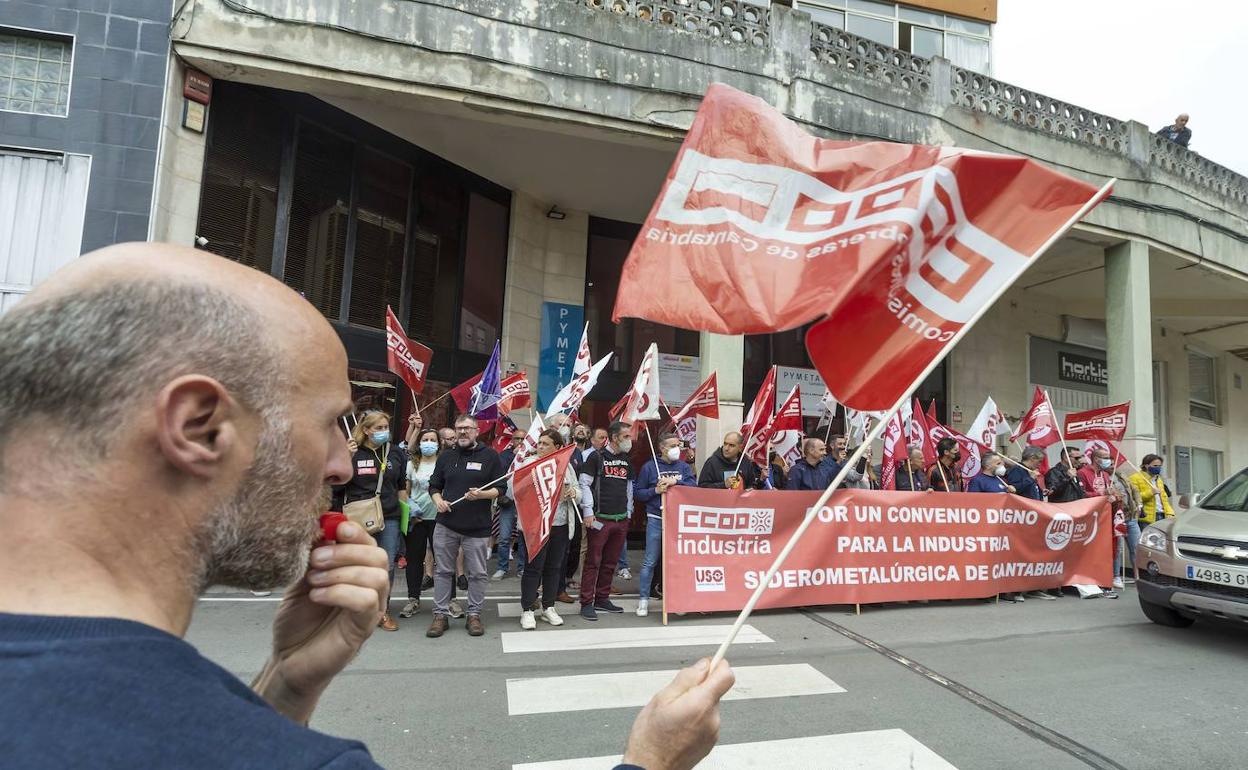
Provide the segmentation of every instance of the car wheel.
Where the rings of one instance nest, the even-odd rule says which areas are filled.
[[[1193,618],[1183,615],[1171,608],[1148,602],[1141,598],[1139,602],[1142,610],[1146,617],[1153,622],[1167,627],[1184,628],[1191,626],[1194,622]]]

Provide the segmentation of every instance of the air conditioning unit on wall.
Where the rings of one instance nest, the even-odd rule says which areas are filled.
[[[1097,319],[1089,319],[1066,315],[1062,315],[1063,336],[1061,341],[1101,350],[1107,350],[1107,335],[1105,321]]]

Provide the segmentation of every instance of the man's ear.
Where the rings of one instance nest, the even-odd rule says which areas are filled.
[[[186,375],[171,381],[158,393],[156,413],[158,442],[162,453],[172,465],[189,474],[204,478],[211,478],[219,473],[224,459],[238,445],[240,412],[237,404],[217,380],[201,375]]]

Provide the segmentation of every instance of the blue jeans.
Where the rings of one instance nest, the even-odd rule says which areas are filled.
[[[388,567],[390,583],[393,582],[395,566],[399,543],[402,536],[400,529],[400,519],[385,518],[385,529],[375,535],[377,545],[386,552],[388,559]],[[389,588],[386,596],[389,597]]]
[[[509,506],[498,511],[499,524],[497,569],[505,573],[509,570],[511,555],[511,546],[514,537],[518,544],[517,561],[517,572],[523,572],[527,559],[527,552],[523,537],[518,528],[517,509],[513,506]]]
[[[1126,523],[1127,527],[1127,532],[1125,537],[1128,556],[1133,567],[1138,567],[1136,560],[1136,550],[1141,534],[1138,522],[1134,516],[1129,516]],[[1115,541],[1113,568],[1114,578],[1119,577],[1122,566],[1122,557],[1120,547]]]
[[[640,598],[647,601],[650,596],[651,592],[651,585],[656,567],[661,559],[663,540],[663,520],[647,515],[645,556],[640,574]]]

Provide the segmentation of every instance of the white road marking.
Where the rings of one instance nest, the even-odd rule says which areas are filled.
[[[698,766],[698,770],[770,770],[780,767],[844,770],[957,770],[954,766],[901,729],[882,730],[716,746]],[[513,770],[609,770],[620,761],[619,755],[512,765]]]
[[[659,690],[670,682],[677,672],[673,670],[659,670],[571,676],[507,679],[508,715],[549,713],[643,706]],[[725,701],[843,693],[844,689],[808,663],[735,667],[736,684],[724,697]]]
[[[722,642],[731,626],[727,624],[707,625],[682,625],[580,629],[559,628],[540,632],[532,631],[505,632],[501,634],[503,653],[512,653],[585,650],[596,651],[617,648],[686,646],[716,646]],[[774,641],[750,624],[743,625],[736,644],[769,643]],[[609,614],[600,624],[612,623],[613,618]]]

